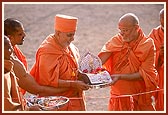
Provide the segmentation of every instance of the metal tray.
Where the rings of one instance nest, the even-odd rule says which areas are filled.
[[[38,104],[42,110],[48,111],[51,110],[55,110],[60,108],[67,104],[69,101],[70,100],[66,97],[60,96],[53,96],[41,97],[31,96],[31,98],[26,99],[27,101],[27,106],[30,106],[28,107],[35,105],[37,105]]]
[[[108,87],[110,86],[110,83],[103,83],[101,84],[91,85],[90,84],[91,88],[96,89]]]

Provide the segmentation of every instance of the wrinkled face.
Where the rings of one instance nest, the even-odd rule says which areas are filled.
[[[119,32],[122,36],[124,41],[126,42],[130,42],[135,39],[137,38],[137,33],[138,35],[137,29],[139,26],[138,25],[134,25],[121,21],[120,23],[119,21],[118,28],[120,32]]]
[[[4,46],[4,59],[5,59],[9,60],[13,51],[12,46],[9,40],[9,39],[5,41]]]
[[[70,44],[74,39],[75,32],[57,32],[57,39],[60,45],[65,48],[69,46]]]
[[[12,35],[8,36],[10,38],[12,45],[22,45],[24,41],[25,36],[26,36],[23,26],[15,28],[18,30]]]

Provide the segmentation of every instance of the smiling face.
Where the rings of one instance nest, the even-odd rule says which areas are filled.
[[[68,47],[70,44],[74,39],[75,32],[64,32],[56,31],[56,38],[59,44],[64,48]]]

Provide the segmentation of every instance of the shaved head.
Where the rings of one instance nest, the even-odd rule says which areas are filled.
[[[118,27],[120,31],[120,35],[122,35],[124,41],[126,42],[130,42],[136,39],[137,39],[139,32],[138,34],[139,26],[139,20],[137,16],[135,14],[131,13],[126,13],[126,14],[122,16],[119,20]]]
[[[12,35],[19,30],[17,29],[21,27],[22,27],[22,23],[16,19],[12,18],[7,18],[4,22],[4,33],[6,36],[11,35]]]
[[[139,25],[139,20],[137,16],[135,14],[131,13],[128,13],[124,15],[119,19],[119,23],[127,23],[128,26]]]
[[[161,9],[159,13],[161,15],[159,16],[164,15],[164,9]]]
[[[160,23],[160,24],[162,27],[163,29],[164,27],[164,9],[161,9],[159,13]]]
[[[11,55],[13,51],[12,46],[10,40],[7,36],[4,36],[4,59],[5,59],[9,60]]]

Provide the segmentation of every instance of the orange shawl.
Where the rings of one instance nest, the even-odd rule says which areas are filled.
[[[159,88],[162,89],[164,88],[164,56],[160,56],[159,53],[160,55],[160,46],[164,44],[164,32],[161,27],[162,26],[158,26],[157,28],[152,29],[152,30],[149,35],[149,37],[151,37],[154,41],[156,49],[156,69],[158,70],[159,76]],[[162,92],[158,92],[158,99],[156,105],[156,109],[159,110],[163,110],[164,108],[164,93]]]
[[[157,78],[157,74],[155,70],[154,63],[154,49],[153,40],[151,39],[147,39],[141,29],[139,31],[140,35],[139,35],[138,39],[133,41],[128,44],[128,43],[122,41],[122,37],[119,33],[113,37],[105,44],[100,53],[100,54],[104,52],[112,52],[111,56],[106,62],[103,66],[111,73],[109,74],[122,74],[139,72],[142,77],[143,77],[143,81],[132,81],[120,80],[116,82],[112,87],[111,85],[111,96],[109,106],[109,110],[132,110],[130,109],[139,110],[151,110],[151,95],[145,95],[133,96],[134,102],[134,107],[130,106],[132,102],[131,102],[129,97],[125,97],[115,98],[115,95],[126,95],[137,94],[137,93],[155,90],[157,86],[157,81],[156,83]]]
[[[43,42],[40,46],[36,54],[36,62],[30,72],[30,73],[40,85],[44,85],[58,87],[58,79],[67,80],[75,80],[78,78],[72,77],[71,77],[73,69],[76,68],[77,68],[77,61],[79,57],[79,53],[76,47],[71,43],[69,48],[71,53],[74,55],[72,56],[60,47],[55,41],[53,35],[49,35]],[[83,96],[83,92],[78,92],[78,94],[73,98],[75,99],[70,100],[68,107],[62,110],[77,110],[75,111],[81,110],[85,110]],[[74,95],[76,91],[73,89],[69,89],[69,90],[63,93],[57,95],[61,96],[65,96],[70,98],[74,96],[71,95]]]

